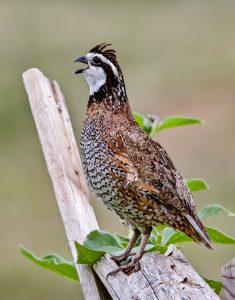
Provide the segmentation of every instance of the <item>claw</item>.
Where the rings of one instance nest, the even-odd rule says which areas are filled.
[[[133,273],[135,272],[135,268],[134,267],[130,267],[130,268],[124,271],[125,274],[129,276]]]
[[[121,266],[120,266],[115,270],[108,273],[106,278],[109,278],[107,277],[112,276],[116,274],[121,271],[123,271],[126,275],[130,275],[134,272],[138,272],[140,269],[140,262],[139,264],[140,257],[137,257],[135,258],[129,263],[125,265]]]
[[[111,260],[113,260],[118,264],[120,263],[127,258],[134,255],[134,253],[129,253],[125,255],[121,254],[123,255],[119,255],[115,256],[116,255],[111,256]]]
[[[150,230],[143,234],[139,250],[138,252],[130,262],[124,265],[119,266],[117,269],[107,274],[107,278],[116,274],[122,270],[125,274],[129,275],[140,270],[140,265],[139,261],[142,257],[144,253],[144,249],[146,245],[151,232],[151,227]],[[140,233],[136,230],[124,253],[122,255],[118,256],[112,256],[112,259],[118,263],[119,263],[126,258],[134,254],[130,254],[130,252],[138,237]]]

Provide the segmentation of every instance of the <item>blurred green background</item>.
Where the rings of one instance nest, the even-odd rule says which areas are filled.
[[[79,285],[60,276],[46,271],[34,265],[19,254],[18,246],[20,242],[39,255],[49,252],[55,252],[69,259],[71,258],[63,227],[31,114],[21,78],[22,72],[31,67],[38,67],[48,76],[58,81],[66,97],[77,139],[79,139],[80,131],[88,97],[88,88],[84,79],[73,74],[77,67],[73,63],[74,57],[84,54],[96,44],[107,41],[112,43],[118,54],[120,64],[124,72],[129,98],[133,110],[146,114],[157,114],[160,118],[174,114],[198,117],[205,120],[206,124],[173,129],[159,133],[157,138],[166,149],[177,166],[186,178],[201,176],[209,182],[211,189],[205,192],[198,192],[195,196],[198,209],[209,203],[219,203],[234,211],[235,162],[234,158],[235,150],[234,132],[235,128],[235,38],[234,34],[235,22],[235,1],[204,0],[152,1],[68,1],[0,0],[0,36],[1,40],[0,73],[0,134],[1,138],[0,149],[1,182],[0,195],[1,206],[0,215],[1,254],[0,259],[0,298],[5,300],[14,299],[82,299]],[[220,278],[220,267],[235,255],[234,246],[217,246],[216,251],[211,252],[204,247],[192,244],[185,247],[183,251],[198,271],[213,278]],[[94,200],[94,205],[100,227],[105,230],[122,233],[126,232],[117,217],[107,210],[102,203]],[[222,215],[205,221],[207,224],[218,228],[231,235],[235,236],[234,220]]]

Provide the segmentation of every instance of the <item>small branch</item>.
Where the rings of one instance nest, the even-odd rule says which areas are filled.
[[[76,264],[77,256],[74,241],[83,242],[87,234],[98,227],[94,212],[89,201],[89,194],[69,116],[63,96],[57,83],[48,79],[38,69],[30,69],[23,74],[23,79],[36,125],[49,173],[51,177],[57,201],[73,257],[79,276],[85,299],[97,300],[110,298],[103,286],[94,274],[90,266]],[[173,299],[196,300],[202,299],[215,300],[220,299],[201,278],[178,250],[173,245],[164,256],[155,252],[145,254],[141,260],[141,271],[128,276],[121,272],[107,278],[107,274],[117,267],[108,254],[102,257],[93,267],[95,271],[113,299],[125,300],[129,299],[140,300],[158,299],[163,300]]]

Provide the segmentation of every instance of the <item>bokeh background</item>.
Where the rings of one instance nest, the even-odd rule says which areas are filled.
[[[73,74],[77,67],[72,63],[75,57],[85,53],[93,46],[103,41],[111,42],[118,53],[119,61],[124,73],[130,102],[133,110],[146,114],[157,114],[160,118],[174,114],[198,117],[206,121],[205,125],[188,126],[161,132],[157,138],[166,149],[177,166],[186,178],[203,177],[209,182],[210,190],[205,192],[198,192],[195,196],[198,209],[208,203],[220,203],[235,212],[234,194],[235,180],[235,142],[234,138],[235,122],[235,2],[231,0],[222,1],[216,0],[127,1],[23,0],[0,0],[0,38],[1,42],[0,69],[0,164],[1,168],[0,195],[1,206],[0,213],[0,298],[5,300],[16,299],[83,299],[79,284],[39,268],[21,256],[17,248],[20,242],[40,256],[48,252],[55,252],[70,260],[71,257],[59,213],[22,82],[21,73],[30,67],[38,67],[51,78],[55,79],[59,82],[67,100],[77,138],[78,140],[88,97],[88,88],[84,79]],[[199,272],[215,279],[220,278],[220,267],[235,255],[234,246],[225,245],[216,247],[216,251],[211,252],[204,247],[192,244],[186,246],[183,252]],[[100,201],[93,200],[96,213],[101,228],[113,232],[126,233],[117,217],[107,210]],[[234,219],[222,215],[206,220],[207,224],[218,228],[235,237]]]

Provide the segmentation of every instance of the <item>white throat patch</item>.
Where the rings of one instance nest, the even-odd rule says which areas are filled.
[[[84,74],[89,86],[90,90],[90,95],[92,95],[100,89],[100,87],[106,83],[106,78],[107,76],[103,68],[94,66],[93,65],[89,65],[89,68],[83,71]]]

